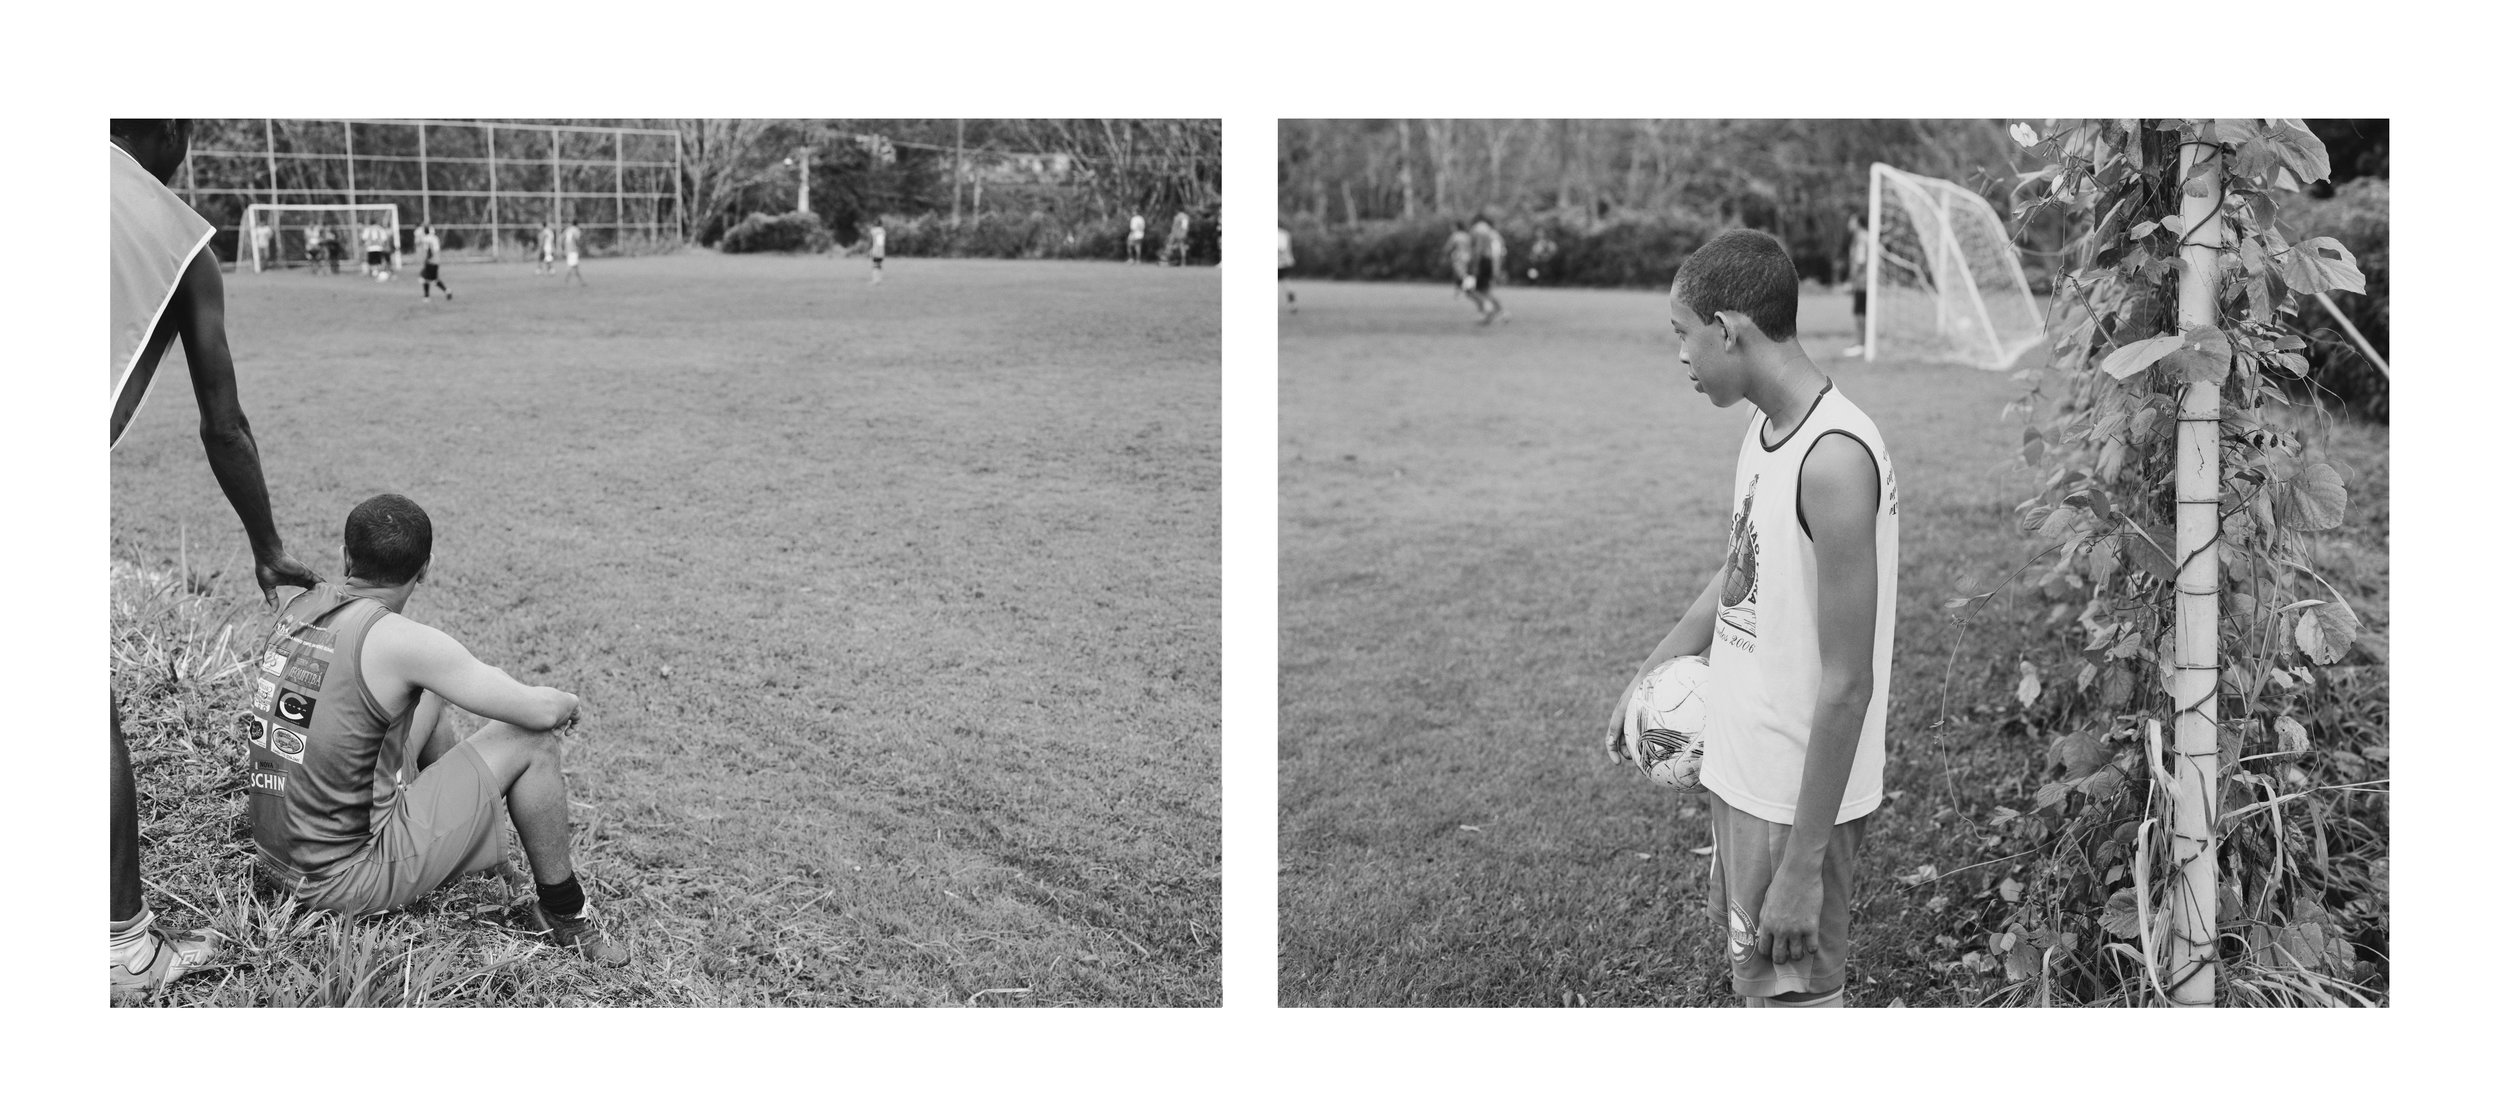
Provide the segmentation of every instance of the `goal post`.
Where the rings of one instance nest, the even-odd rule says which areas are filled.
[[[2006,370],[2045,336],[2041,314],[2000,216],[1983,197],[1949,181],[1907,173],[1880,162],[1870,165],[1868,233],[1871,245],[1867,279],[1866,357],[1924,358]]]
[[[316,252],[324,228],[330,231],[343,259],[362,259],[363,246],[357,231],[368,226],[382,227],[388,235],[394,268],[400,267],[403,240],[398,205],[390,203],[342,204],[283,204],[254,203],[245,207],[237,251],[238,257],[248,257],[255,273],[288,266],[320,264]]]

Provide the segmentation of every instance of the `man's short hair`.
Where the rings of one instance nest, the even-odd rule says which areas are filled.
[[[377,585],[394,586],[408,583],[429,562],[432,536],[430,519],[421,507],[402,495],[385,493],[367,499],[352,510],[345,525],[345,546],[351,574]]]
[[[1746,314],[1767,339],[1780,343],[1795,336],[1798,288],[1795,266],[1777,239],[1765,233],[1749,229],[1733,229],[1721,232],[1687,258],[1673,280],[1671,293],[1705,321],[1722,310]]]
[[[110,120],[109,134],[113,136],[136,139],[177,124],[178,120],[168,119],[131,119],[115,118]]]

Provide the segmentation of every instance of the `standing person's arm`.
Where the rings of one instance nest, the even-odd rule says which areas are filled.
[[[278,585],[309,587],[321,581],[320,576],[287,554],[274,524],[255,439],[239,400],[224,323],[222,281],[214,255],[204,248],[194,256],[168,309],[165,324],[181,334],[201,418],[200,433],[210,467],[244,527],[253,553],[255,578],[267,601],[274,604]]]
[[[1800,478],[1800,505],[1816,561],[1818,633],[1821,677],[1792,828],[1762,907],[1761,932],[1773,963],[1793,963],[1807,959],[1820,947],[1817,935],[1823,897],[1822,871],[1827,844],[1854,762],[1874,684],[1873,660],[1879,572],[1875,541],[1880,485],[1873,458],[1854,438],[1827,434],[1810,447]]]
[[[1643,662],[1620,697],[1607,721],[1604,743],[1610,762],[1629,756],[1628,739],[1631,732],[1626,721],[1626,710],[1641,679],[1667,660],[1689,655],[1707,658],[1710,650],[1712,622],[1716,619],[1726,571],[1723,565],[1688,608],[1686,613]]]

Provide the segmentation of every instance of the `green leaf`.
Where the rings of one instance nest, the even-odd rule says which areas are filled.
[[[2358,620],[2352,610],[2343,601],[2335,600],[2303,612],[2295,628],[2295,641],[2302,652],[2313,661],[2323,665],[2334,664],[2351,648],[2358,633]]]
[[[2114,938],[2131,939],[2138,935],[2140,925],[2137,915],[2137,897],[2134,889],[2123,889],[2109,896],[2099,920],[2101,927]]]
[[[2059,774],[2068,785],[2086,775],[2096,772],[2108,763],[2109,757],[2107,750],[2099,741],[2083,733],[2072,733],[2061,737],[2053,742],[2048,753],[2052,771]]]
[[[2034,130],[2026,123],[2017,122],[2010,127],[2009,132],[2014,141],[2021,147],[2027,148],[2037,145],[2039,141],[2038,137]]]
[[[2017,692],[2018,701],[2026,709],[2030,708],[2037,700],[2043,690],[2037,669],[2034,664],[2027,660],[2020,663],[2021,676]]]
[[[2291,246],[2281,271],[2284,280],[2296,292],[2319,295],[2335,290],[2344,290],[2360,293],[2366,292],[2366,280],[2352,260],[2351,253],[2337,240],[2331,237],[2316,237]]]
[[[2297,720],[2289,716],[2281,716],[2276,719],[2275,728],[2278,750],[2290,753],[2299,753],[2307,751],[2309,747],[2309,738],[2305,727]]]
[[[2004,968],[2009,981],[2018,982],[2040,975],[2042,963],[2040,950],[2030,943],[2021,942],[2013,945],[2005,954]]]
[[[2345,515],[2347,495],[2342,477],[2330,466],[2321,461],[2310,461],[2287,482],[2282,483],[2281,502],[2278,508],[2278,518],[2284,526],[2297,531],[2320,531],[2339,527]]]
[[[2322,142],[2298,119],[2288,119],[2266,129],[2264,137],[2280,159],[2284,167],[2301,184],[2329,178],[2331,169],[2328,153]]]
[[[2212,137],[2218,142],[2235,146],[2258,139],[2262,133],[2262,121],[2258,119],[2215,119]]]
[[[2196,346],[2187,346],[2175,351],[2159,360],[2156,364],[2187,382],[2220,382],[2226,380],[2230,366],[2227,353],[2219,354]]]
[[[2185,338],[2178,335],[2163,335],[2127,344],[2105,358],[2101,368],[2115,379],[2124,380],[2138,373],[2159,360],[2184,346]]]
[[[2148,235],[2158,226],[2164,226],[2151,221],[2145,221],[2136,224],[2129,229],[2128,236],[2131,240],[2141,239]],[[2166,217],[2164,223],[2165,224],[2177,217]]]

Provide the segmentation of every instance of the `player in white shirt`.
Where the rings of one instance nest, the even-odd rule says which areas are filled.
[[[582,232],[576,221],[569,221],[563,232],[563,241],[566,257],[567,271],[566,276],[569,281],[579,280],[586,289],[586,279],[582,278],[579,266],[581,251]]]
[[[1142,250],[1146,232],[1146,221],[1142,213],[1133,212],[1129,225],[1129,231],[1127,239],[1127,263],[1138,264],[1142,259]]]
[[[870,284],[882,283],[882,266],[886,250],[886,230],[882,225],[882,219],[880,218],[868,228],[869,253],[872,269]]]
[[[543,220],[538,232],[538,267],[536,273],[541,276],[553,273],[555,234],[550,224]]]
[[[1289,230],[1280,225],[1277,231],[1277,268],[1280,288],[1283,290],[1289,313],[1296,312],[1295,294],[1285,282],[1285,274],[1294,264]]]
[[[440,241],[438,234],[428,225],[421,225],[418,230],[417,245],[421,255],[421,292],[430,302],[430,289],[436,285],[444,288],[447,302],[453,297],[446,283],[442,282],[439,275],[438,260]]]

